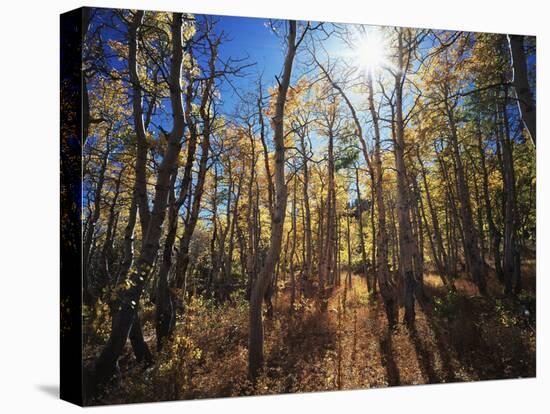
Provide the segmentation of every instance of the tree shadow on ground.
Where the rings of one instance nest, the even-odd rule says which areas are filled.
[[[485,298],[459,293],[453,300],[450,314],[446,316],[438,315],[431,306],[422,308],[442,360],[442,369],[446,375],[441,379],[446,382],[511,378],[519,376],[527,376],[530,367],[522,365],[522,360],[530,360],[530,352],[522,339],[523,335],[522,331],[516,327],[504,327],[495,311],[495,300],[500,298],[489,297]],[[445,297],[441,289],[432,289],[432,296],[438,296],[444,303]]]
[[[409,330],[409,334],[411,341],[414,346],[419,364],[420,369],[430,384],[439,383],[444,381],[437,375],[434,363],[434,356],[432,352],[424,345],[423,341],[420,336],[416,327]]]
[[[455,372],[452,361],[451,351],[444,341],[443,336],[440,329],[434,321],[427,317],[427,322],[434,336],[436,346],[441,359],[443,375],[440,382],[454,382],[458,381]]]
[[[474,300],[470,300],[462,295],[456,300],[454,313],[451,318],[443,318],[437,315],[433,305],[423,305],[422,310],[426,318],[427,324],[433,336],[437,350],[441,358],[443,375],[440,382],[450,382],[465,381],[457,376],[457,370],[462,367],[475,379],[482,379],[482,367],[475,363],[472,354],[484,352],[483,339],[479,330],[478,321],[479,311]],[[429,294],[432,298],[438,297],[441,301],[445,301],[444,292],[435,288],[428,288]]]
[[[433,305],[425,303],[420,306],[426,318],[426,322],[432,334],[437,351],[441,359],[441,364],[442,374],[437,382],[454,382],[458,381],[455,372],[455,368],[452,361],[452,349],[449,347],[448,340],[445,340],[445,334],[433,315]],[[416,352],[420,354],[426,350],[422,349],[419,353],[418,347]],[[433,357],[431,360],[431,368],[433,371]],[[415,342],[415,348],[420,345]]]
[[[330,323],[326,312],[315,311],[304,319],[300,320],[289,314],[280,342],[276,344],[267,358],[268,376],[271,368],[274,372],[278,368],[282,368],[282,371],[292,375],[287,375],[288,382],[285,385],[286,393],[297,387],[301,372],[300,368],[304,363],[309,364],[322,359],[328,350],[334,350],[336,347],[336,331],[334,326]]]
[[[400,376],[398,367],[394,358],[393,345],[393,331],[389,329],[385,323],[382,327],[379,321],[379,315],[384,312],[379,300],[374,311],[376,314],[372,319],[374,323],[374,332],[376,332],[378,337],[378,342],[382,366],[384,367],[386,374],[386,379],[389,386],[396,386],[401,384]]]
[[[388,330],[380,337],[379,344],[382,364],[386,371],[387,380],[389,386],[396,386],[400,384],[400,377],[398,368],[393,357],[393,345],[392,332]]]

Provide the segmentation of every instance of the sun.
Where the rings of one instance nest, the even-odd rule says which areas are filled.
[[[357,66],[364,71],[373,72],[383,67],[387,63],[386,50],[383,38],[376,32],[371,32],[359,35],[354,50],[354,56]]]

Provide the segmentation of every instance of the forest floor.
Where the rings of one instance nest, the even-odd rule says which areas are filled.
[[[417,303],[415,329],[410,331],[401,324],[389,333],[381,300],[369,296],[364,279],[353,275],[351,290],[342,284],[332,290],[326,312],[321,312],[313,299],[299,298],[290,313],[288,289],[282,288],[274,299],[274,317],[265,319],[265,370],[255,385],[247,380],[248,303],[241,299],[219,305],[199,299],[192,300],[183,319],[178,321],[176,340],[159,354],[155,352],[155,365],[148,368],[137,366],[129,345],[120,363],[121,377],[96,403],[135,402],[157,400],[182,399],[382,387],[390,386],[527,377],[536,375],[535,312],[534,261],[524,264],[525,293],[515,300],[503,298],[497,283],[489,283],[490,297],[479,297],[472,283],[462,279],[456,280],[457,293],[445,292],[439,278],[432,274],[425,276],[426,303],[420,307]],[[145,336],[151,348],[155,349],[152,308],[145,307],[143,314]]]

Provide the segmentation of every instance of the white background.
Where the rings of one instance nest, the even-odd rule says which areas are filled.
[[[74,412],[80,409],[57,399],[59,370],[58,341],[59,258],[58,177],[59,172],[58,103],[58,57],[59,13],[84,5],[77,1],[37,2],[13,0],[2,3],[0,23],[0,314],[0,411],[4,413],[61,413]],[[531,34],[538,35],[537,63],[538,67],[538,218],[538,332],[537,379],[494,381],[480,383],[406,387],[377,390],[325,393],[120,406],[103,408],[113,413],[178,412],[254,412],[341,412],[347,410],[365,413],[374,412],[471,413],[479,412],[516,413],[548,412],[549,370],[548,312],[549,308],[548,276],[549,187],[548,144],[550,97],[549,84],[550,12],[544,8],[545,1],[419,0],[354,0],[249,0],[158,0],[154,1],[110,0],[83,3],[90,6],[149,8],[190,12],[301,19]]]

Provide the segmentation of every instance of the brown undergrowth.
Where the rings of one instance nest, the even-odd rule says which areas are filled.
[[[468,281],[456,282],[457,292],[446,292],[435,275],[428,275],[425,280],[426,302],[416,307],[416,327],[409,332],[401,323],[395,331],[388,332],[384,311],[379,298],[370,297],[364,279],[354,275],[351,288],[343,283],[330,292],[327,312],[322,312],[312,298],[300,297],[290,310],[288,289],[281,289],[274,298],[275,310],[273,318],[265,320],[265,370],[254,385],[247,378],[247,341],[248,305],[241,294],[234,294],[231,300],[221,305],[199,298],[192,299],[183,317],[178,319],[175,338],[159,353],[155,353],[155,364],[147,368],[136,364],[128,347],[120,363],[120,376],[95,403],[122,403],[158,400],[202,398],[382,387],[389,386],[526,377],[535,376],[534,283],[527,277],[528,293],[523,293],[516,299],[507,299],[495,291],[487,299],[476,295]],[[153,351],[155,343],[151,309],[146,306],[143,313],[145,337]],[[99,349],[97,341],[87,344],[85,351],[90,362]]]

